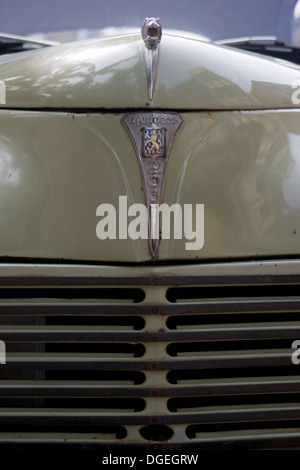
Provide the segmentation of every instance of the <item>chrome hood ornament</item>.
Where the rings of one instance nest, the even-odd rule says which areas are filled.
[[[152,100],[154,88],[156,77],[158,60],[159,50],[159,46],[161,39],[162,33],[161,22],[159,18],[146,18],[142,27],[142,37],[146,47],[144,52],[145,56],[145,62],[147,73],[147,77],[148,91],[149,99]]]
[[[157,259],[158,255],[160,240],[160,205],[162,201],[163,184],[166,167],[172,144],[176,134],[182,122],[180,115],[175,112],[133,112],[127,114],[122,118],[122,122],[131,137],[139,163],[143,184],[146,203],[148,214],[148,236],[149,250],[152,260]]]

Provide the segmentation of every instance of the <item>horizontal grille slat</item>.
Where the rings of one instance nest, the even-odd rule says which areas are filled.
[[[213,313],[218,314],[230,313],[233,314],[266,312],[270,314],[277,312],[300,312],[300,300],[289,300],[279,301],[275,300],[250,301],[252,300],[228,301],[188,303],[155,306],[155,312],[164,315]],[[0,316],[13,315],[50,315],[80,315],[129,315],[134,315],[138,314],[142,315],[153,314],[153,306],[132,304],[128,305],[108,304],[91,305],[87,304],[85,305],[55,304],[51,305],[47,304],[42,305],[30,304],[17,305],[5,304],[0,304]]]
[[[109,276],[86,275],[82,276],[70,276],[63,275],[63,269],[61,269],[62,274],[59,276],[45,275],[44,273],[39,277],[36,275],[32,276],[25,274],[22,276],[0,276],[0,286],[7,287],[26,287],[28,288],[45,286],[56,287],[60,287],[69,286],[76,287],[119,286],[138,286],[161,285],[169,287],[172,286],[192,286],[199,285],[204,286],[235,285],[239,286],[258,285],[300,285],[300,273],[292,274],[259,274],[255,273],[249,274],[230,274],[230,270],[233,266],[225,266],[226,274],[214,275],[210,272],[205,275],[181,275],[179,276],[160,274],[147,275]],[[249,271],[255,268],[259,269],[257,265],[248,266]]]
[[[283,449],[286,447],[291,447],[291,448],[300,446],[300,435],[299,430],[290,428],[277,430],[267,428],[263,430],[257,429],[251,431],[225,432],[212,432],[207,435],[206,433],[196,432],[192,439],[195,446],[198,450],[204,449],[207,450],[230,450],[239,449],[243,450],[260,449]],[[193,426],[191,426],[192,430],[192,434],[194,433]]]
[[[300,403],[287,405],[281,404],[276,406],[266,405],[262,406],[234,407],[227,407],[226,409],[216,408],[198,411],[194,410],[188,413],[180,412],[167,417],[162,415],[161,420],[162,423],[197,423],[202,424],[236,422],[247,422],[262,421],[266,422],[273,421],[292,420],[296,420],[300,418]]]
[[[69,397],[140,397],[153,396],[151,388],[139,385],[127,384],[125,380],[123,381],[115,379],[115,383],[106,384],[102,381],[45,381],[12,381],[1,381],[0,397],[28,397],[32,396],[37,397],[58,397],[62,396]],[[245,394],[250,395],[277,393],[300,393],[300,378],[292,376],[289,377],[274,377],[246,379],[231,379],[233,380],[218,379],[205,381],[201,379],[201,383],[170,385],[167,389],[163,387],[155,387],[156,395],[161,397],[178,396],[197,396],[202,397],[214,395],[220,396]]]
[[[117,409],[113,410],[83,409],[77,408],[73,410],[51,409],[28,409],[24,408],[20,411],[15,408],[2,410],[0,407],[0,415],[1,425],[19,425],[49,426],[53,425],[58,426],[79,426],[85,424],[93,425],[106,424],[151,424],[151,415],[134,413],[133,410],[125,411],[121,407],[116,414]],[[198,424],[250,422],[261,421],[267,422],[271,421],[296,420],[300,418],[300,409],[299,404],[269,406],[266,405],[262,406],[234,407],[223,409],[204,409],[200,411],[180,412],[170,415],[162,415],[159,419],[159,423],[168,425],[172,424],[185,423]]]
[[[74,427],[86,425],[93,426],[118,424],[116,425],[129,424],[147,424],[151,423],[151,417],[144,414],[140,415],[132,410],[125,411],[120,406],[120,409],[99,411],[98,409],[83,409],[77,408],[73,410],[51,409],[47,410],[29,409],[24,408],[19,412],[16,408],[10,409],[0,410],[0,420],[2,426],[18,425],[21,426],[74,426]]]
[[[252,395],[275,393],[298,393],[300,390],[300,377],[290,376],[291,377],[286,376],[284,377],[268,377],[262,378],[258,377],[248,378],[225,379],[205,380],[201,379],[197,381],[193,380],[193,384],[187,383],[181,383],[185,381],[179,381],[177,387],[173,389],[172,396],[176,395],[181,396],[213,396],[236,395],[238,396],[243,394]]]
[[[298,447],[300,444],[300,434],[297,429],[290,428],[278,431],[271,429],[247,431],[248,432],[226,432],[196,433],[192,430],[193,437],[182,445],[182,440],[174,438],[172,443],[163,443],[162,451],[168,449],[177,455],[180,451],[197,453],[203,450],[213,450],[211,451],[226,450],[269,449]],[[128,440],[116,436],[116,431],[108,429],[102,433],[58,432],[36,433],[32,432],[16,433],[8,432],[0,434],[0,441],[1,449],[10,449],[11,446],[33,450],[41,445],[43,450],[46,446],[50,448],[61,449],[65,448],[72,449],[77,449],[81,444],[85,449],[99,451],[99,446],[103,452],[114,450],[119,453],[121,444],[126,444],[126,448],[132,452],[132,455],[140,450],[145,451],[145,443]],[[156,451],[159,447],[159,443],[155,443]]]
[[[32,327],[13,326],[9,327],[5,326],[1,327],[1,337],[3,341],[22,341],[26,342],[39,341],[55,342],[74,341],[122,341],[133,341],[148,342],[152,340],[153,333],[130,331],[129,327],[125,330],[125,326],[121,331],[119,327],[111,328],[103,326],[89,328],[84,325],[83,326],[63,327],[65,326],[54,327],[30,326]],[[221,325],[216,325],[197,327],[193,329],[188,328],[183,331],[177,330],[176,332],[160,331],[156,333],[156,341],[165,342],[196,341],[215,341],[238,340],[291,338],[300,337],[300,325],[296,322],[283,323],[285,322],[271,323],[260,326],[256,324],[232,325],[233,326]]]
[[[68,381],[64,382],[54,381],[44,381],[40,382],[36,381],[28,381],[25,385],[23,381],[6,381],[1,384],[0,396],[5,397],[14,397],[12,396],[25,397],[31,396],[38,397],[95,397],[130,397],[151,396],[151,390],[148,388],[126,384],[116,380],[115,384],[112,383],[109,385],[104,384],[99,381],[74,382]]]
[[[161,314],[189,314],[196,313],[194,314],[209,313],[221,314],[228,313],[233,314],[266,312],[271,313],[283,311],[286,312],[300,312],[300,300],[296,300],[294,299],[281,301],[275,300],[264,300],[258,301],[246,300],[222,301],[214,302],[210,301],[204,302],[200,301],[196,303],[185,303],[175,304],[171,306],[161,306],[159,310]]]
[[[70,342],[68,341],[83,342],[116,341],[133,342],[137,340],[137,336],[139,341],[150,341],[150,333],[140,333],[129,331],[120,330],[118,326],[113,330],[109,331],[105,326],[89,328],[85,326],[71,327],[37,327],[24,328],[16,327],[10,328],[4,326],[0,337],[5,341],[19,341],[30,342],[34,341],[49,342]]]
[[[54,445],[56,447],[68,447],[77,448],[84,445],[85,449],[98,448],[100,443],[102,448],[107,445],[110,447],[115,444],[118,449],[121,439],[124,440],[124,436],[126,436],[126,430],[121,426],[106,426],[102,431],[92,432],[49,432],[45,433],[37,432],[20,432],[22,433],[6,432],[0,434],[0,441],[1,449],[10,448],[11,446],[28,449],[28,447],[34,446],[35,447],[40,444]],[[42,453],[46,450],[42,447]],[[47,455],[47,460],[48,462],[49,455]]]
[[[9,304],[5,305],[0,305],[0,316],[10,316],[14,315],[27,316],[45,316],[58,315],[69,316],[106,315],[135,315],[148,314],[152,313],[152,307],[144,305],[138,305],[134,304],[124,305],[103,304],[97,305],[82,305],[58,304],[48,305],[50,304],[40,305],[31,304],[25,305],[14,305]]]
[[[24,353],[21,357],[12,353],[7,355],[7,364],[12,368],[37,368],[62,369],[66,368],[79,369],[92,369],[97,367],[101,370],[109,369],[114,370],[122,369],[149,370],[153,370],[153,362],[122,357],[111,357],[109,358],[92,354],[83,354],[79,355],[71,354],[63,356],[59,354],[40,354],[32,355]],[[156,364],[155,369],[160,370],[168,370],[186,368],[193,368],[244,367],[261,367],[274,366],[274,359],[277,365],[290,365],[291,358],[290,351],[271,351],[267,350],[260,352],[251,351],[242,353],[236,352],[221,354],[203,354],[193,358],[177,357],[176,362],[169,360],[161,360]]]

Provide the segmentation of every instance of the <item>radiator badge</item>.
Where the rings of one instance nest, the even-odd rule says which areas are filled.
[[[148,211],[148,231],[149,249],[152,259],[157,259],[160,240],[159,235],[159,206],[162,200],[163,182],[167,163],[173,141],[182,121],[181,116],[177,113],[170,113],[142,112],[140,113],[128,113],[122,118],[122,122],[129,133],[133,143],[138,160],[143,183],[146,204]]]

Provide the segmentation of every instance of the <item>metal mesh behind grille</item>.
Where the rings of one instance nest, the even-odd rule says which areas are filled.
[[[65,445],[77,443],[93,446],[136,445],[141,446],[162,445],[177,448],[181,446],[195,446],[199,449],[247,448],[298,447],[300,442],[300,383],[299,368],[292,363],[292,342],[300,337],[300,276],[252,276],[163,277],[92,278],[86,277],[44,277],[0,278],[0,339],[6,343],[7,363],[0,366],[0,445],[45,443]]]

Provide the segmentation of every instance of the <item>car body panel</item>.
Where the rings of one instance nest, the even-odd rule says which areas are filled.
[[[114,109],[139,108],[205,110],[269,109],[299,107],[291,102],[292,84],[299,78],[300,68],[290,63],[230,48],[196,40],[168,35],[163,36],[160,47],[154,97],[150,102],[147,92],[146,69],[144,61],[145,46],[140,35],[125,35],[120,37],[69,43],[13,56],[3,56],[0,61],[0,80],[5,83],[6,95],[6,103],[2,103],[0,107],[29,109],[33,108],[78,109]]]
[[[120,239],[117,225],[116,238],[99,239],[96,234],[96,227],[101,218],[96,215],[97,206],[104,204],[112,204],[119,215],[119,196],[127,196],[127,208],[133,204],[145,204],[143,185],[138,163],[130,138],[121,123],[123,113],[80,113],[11,111],[1,110],[0,115],[2,134],[0,138],[2,195],[0,206],[0,256],[123,262],[135,262],[150,261],[147,239]],[[300,198],[298,186],[300,133],[300,112],[296,110],[284,111],[202,112],[181,112],[183,122],[174,141],[166,170],[162,201],[170,206],[179,202],[184,211],[185,205],[204,204],[204,245],[199,249],[186,250],[188,239],[183,228],[181,239],[173,239],[171,226],[171,239],[161,239],[158,260],[199,260],[291,255],[299,253],[300,217]],[[193,214],[193,223],[202,231],[203,225]],[[135,218],[127,217],[128,224]]]

